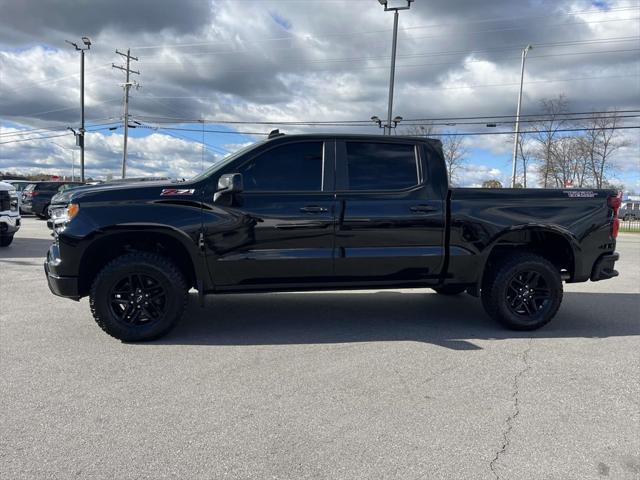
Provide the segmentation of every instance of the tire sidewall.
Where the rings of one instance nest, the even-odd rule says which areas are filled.
[[[508,327],[520,330],[531,330],[539,328],[549,322],[557,311],[562,300],[562,282],[559,274],[549,262],[541,258],[539,261],[526,260],[522,262],[514,262],[501,269],[494,283],[491,296],[494,303],[498,319]],[[513,277],[523,271],[534,271],[542,276],[552,294],[548,304],[541,310],[534,315],[525,317],[512,311],[507,304],[506,296],[508,287]]]
[[[167,273],[160,267],[150,262],[141,261],[134,263],[125,263],[121,265],[112,265],[106,268],[104,272],[96,278],[91,293],[92,304],[100,326],[113,336],[122,340],[131,342],[154,339],[163,335],[174,326],[181,314],[184,300],[184,292],[180,291]],[[123,322],[113,315],[110,307],[109,296],[113,287],[128,274],[142,274],[150,276],[161,284],[166,293],[166,305],[164,314],[161,319],[148,325],[134,325]]]

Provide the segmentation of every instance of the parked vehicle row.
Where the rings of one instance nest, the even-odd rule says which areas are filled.
[[[108,334],[125,341],[149,340],[166,334],[183,315],[189,288],[198,289],[199,295],[238,292],[371,288],[428,287],[445,296],[465,292],[481,297],[486,313],[510,329],[529,330],[542,327],[555,316],[563,297],[563,282],[601,281],[619,275],[614,268],[621,199],[615,190],[470,189],[449,187],[441,142],[422,138],[350,135],[276,135],[229,156],[190,181],[84,187],[68,191],[68,206],[55,225],[54,242],[47,254],[44,271],[53,294],[77,300],[88,295],[95,322]]]
[[[52,197],[57,193],[65,189],[83,185],[81,182],[72,182],[47,181],[43,182],[35,182],[28,185],[24,190],[22,196],[22,210],[24,213],[33,214],[42,219],[48,218],[48,208],[51,202]]]
[[[626,201],[622,206],[620,210],[619,215],[624,221],[636,220],[640,219],[640,201]]]
[[[15,233],[20,229],[21,223],[21,219],[19,209],[19,201],[17,192],[14,186],[8,183],[0,181],[0,247],[7,247],[12,243]]]

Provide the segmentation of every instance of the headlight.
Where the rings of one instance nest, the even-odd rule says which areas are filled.
[[[19,203],[17,194],[15,191],[11,191],[10,194],[10,210],[13,211],[17,211],[19,207]]]
[[[69,221],[76,216],[79,211],[79,204],[70,203],[67,207],[59,208],[52,209],[50,213],[50,217],[53,224],[53,230],[57,233],[61,233],[66,227]]]

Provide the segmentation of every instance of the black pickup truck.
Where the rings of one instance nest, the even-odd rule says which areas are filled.
[[[522,330],[537,329],[551,320],[561,304],[564,282],[598,281],[618,275],[614,267],[620,196],[613,190],[449,189],[440,141],[420,138],[353,135],[276,135],[233,154],[190,181],[84,187],[70,191],[64,221],[56,224],[54,242],[48,252],[44,270],[52,293],[77,300],[88,295],[94,319],[108,334],[127,342],[149,340],[166,334],[182,316],[190,287],[201,294],[239,292],[426,287],[446,296],[465,292],[481,297],[486,313],[507,327]]]

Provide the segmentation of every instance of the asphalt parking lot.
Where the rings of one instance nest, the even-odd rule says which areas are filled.
[[[207,298],[207,309],[200,309],[194,293],[183,323],[165,339],[148,344],[122,344],[102,332],[93,322],[86,298],[78,303],[50,295],[43,273],[42,258],[51,240],[45,222],[27,217],[12,246],[0,250],[0,474],[1,478],[208,479],[360,479],[364,478],[453,479],[640,479],[640,234],[620,235],[620,277],[606,282],[568,285],[559,315],[544,330],[523,334],[506,331],[493,324],[474,297],[445,298],[425,290],[236,295]]]

